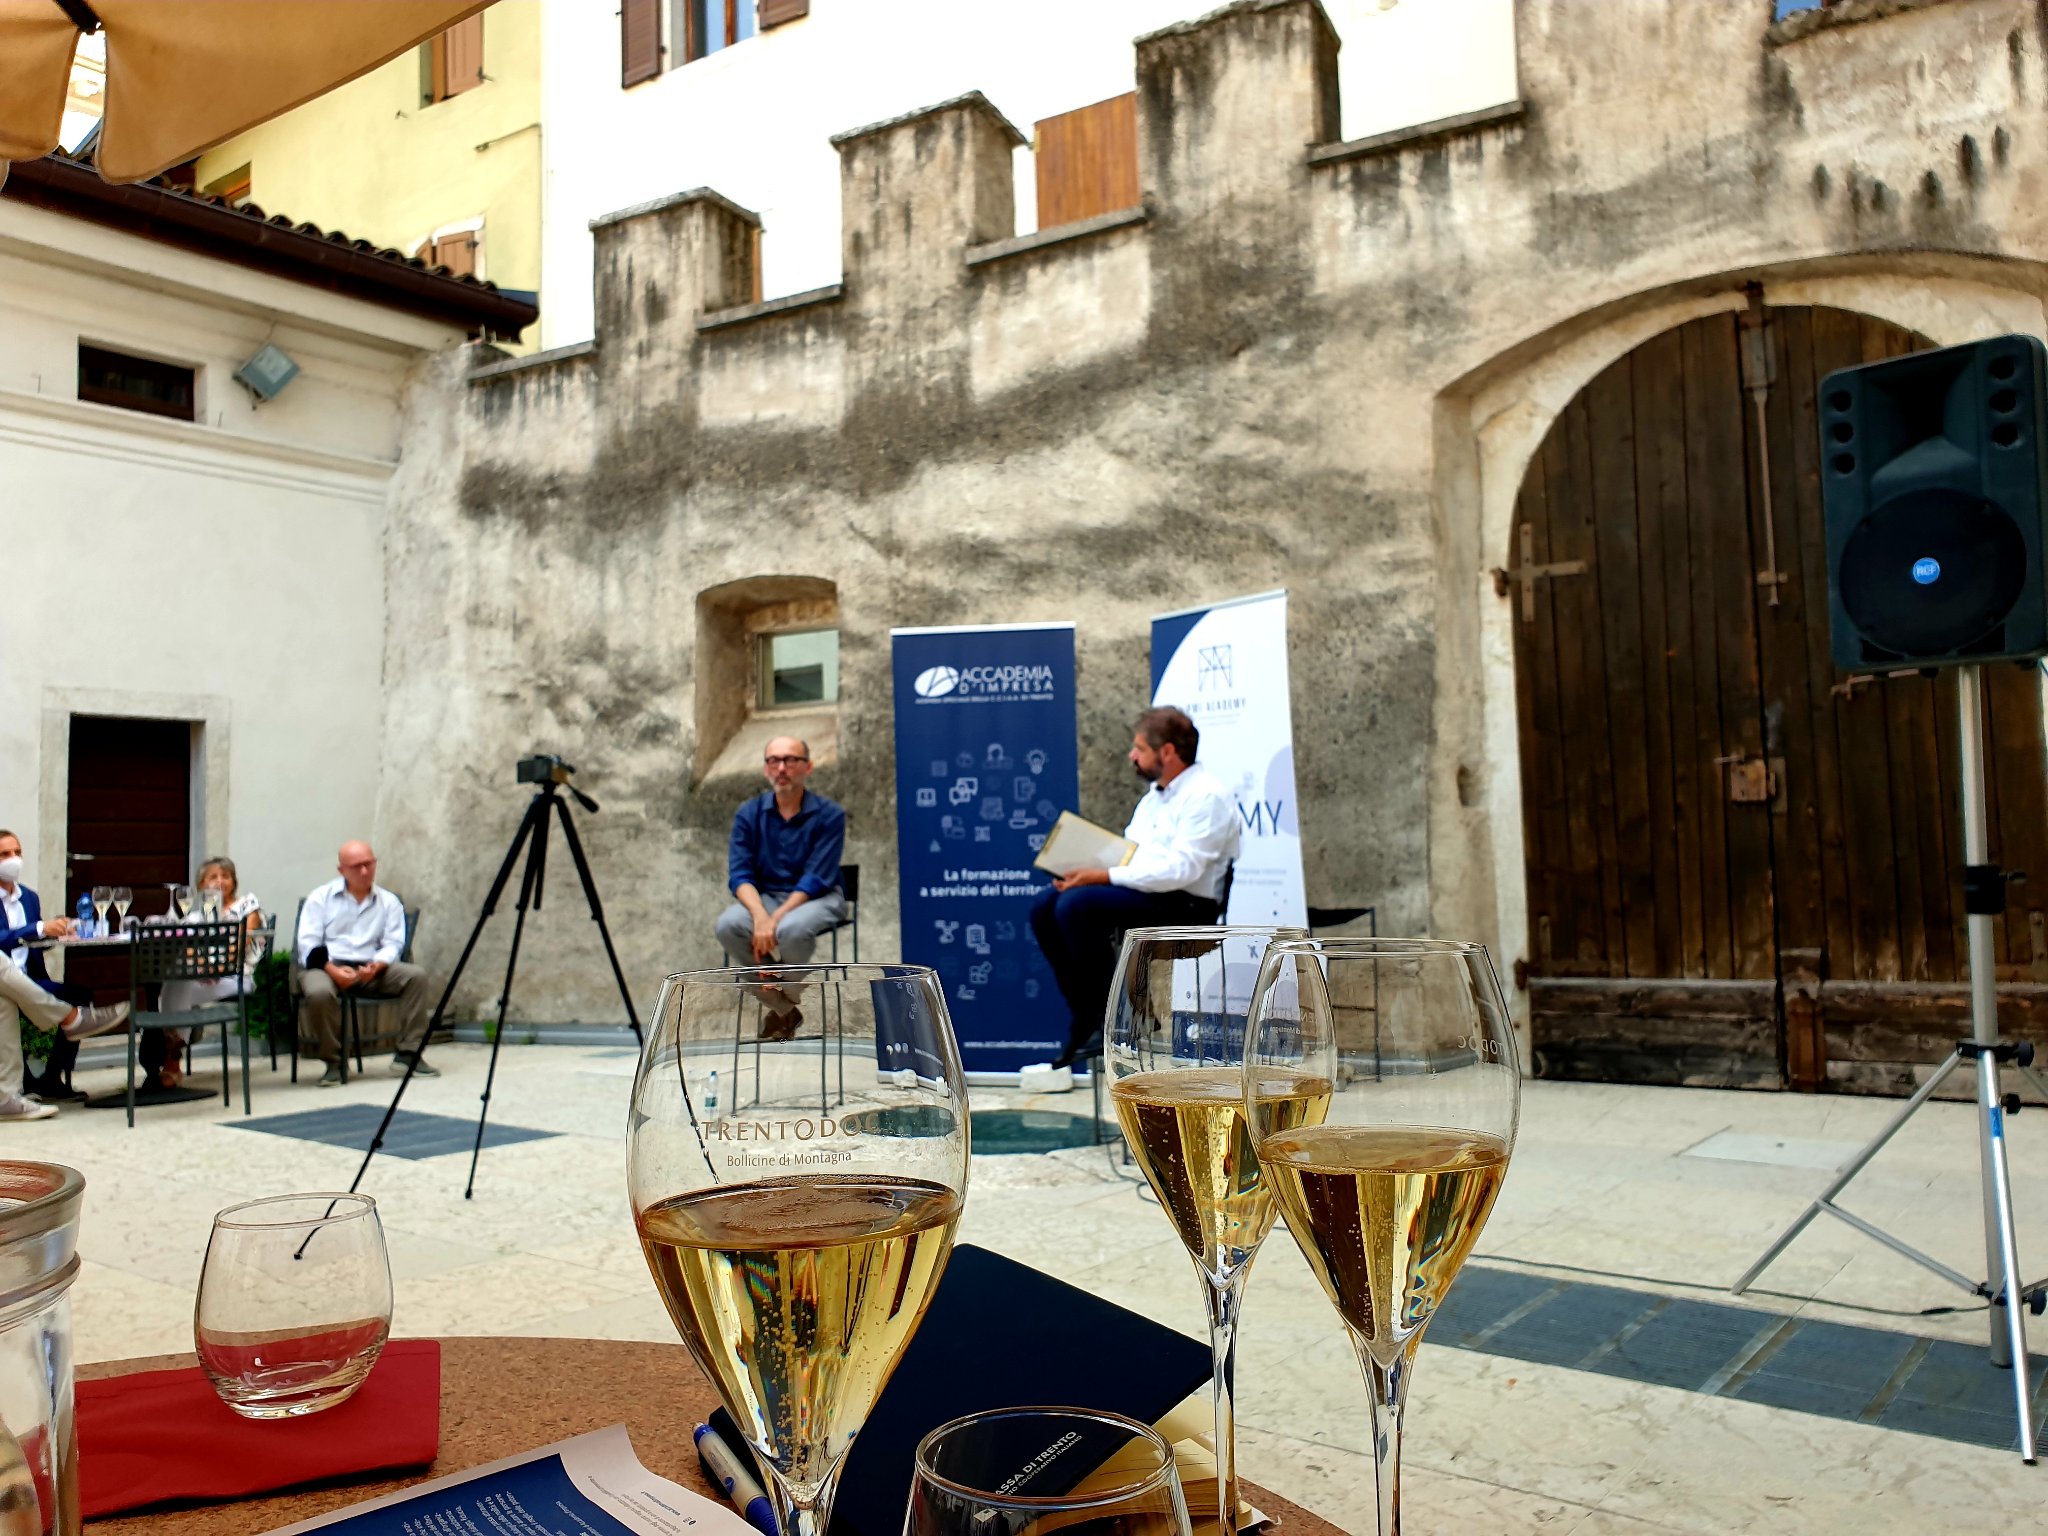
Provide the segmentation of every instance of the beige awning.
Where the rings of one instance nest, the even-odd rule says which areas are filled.
[[[106,37],[105,109],[95,157],[102,177],[111,182],[142,181],[392,59],[491,2],[484,0],[0,0],[0,176],[9,160],[40,158],[57,148],[72,56],[82,29],[98,22]]]

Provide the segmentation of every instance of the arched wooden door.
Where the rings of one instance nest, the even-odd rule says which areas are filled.
[[[1554,425],[1524,478],[1507,567],[1496,575],[1513,608],[1530,929],[1528,976],[1536,1070],[1547,1076],[1658,1083],[1902,1091],[1968,1027],[1954,677],[1838,678],[1830,659],[1815,407],[1816,383],[1834,368],[1931,346],[1909,331],[1846,311],[1752,307],[1698,319],[1646,342],[1591,381]],[[2044,791],[2041,679],[2032,669],[1988,668],[1992,858],[2031,873],[1996,934],[2005,1027],[2048,1036],[2048,796]]]

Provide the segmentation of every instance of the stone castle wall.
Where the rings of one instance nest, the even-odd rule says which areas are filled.
[[[421,944],[429,963],[450,964],[520,813],[511,763],[536,748],[568,756],[606,810],[581,824],[643,1013],[658,971],[709,963],[731,809],[760,782],[698,737],[699,593],[758,577],[835,583],[842,640],[841,706],[816,786],[846,804],[868,895],[863,955],[895,956],[889,627],[1070,618],[1078,622],[1084,812],[1116,822],[1137,793],[1121,755],[1146,690],[1150,614],[1272,586],[1290,589],[1300,815],[1311,904],[1378,904],[1383,932],[1455,931],[1521,954],[1520,811],[1507,609],[1485,574],[1506,559],[1508,510],[1530,452],[1579,384],[1640,338],[1765,283],[1768,299],[1871,308],[1943,340],[2042,324],[2048,26],[2025,0],[1839,6],[1827,26],[1772,27],[1769,2],[1523,0],[1517,17],[1522,100],[1473,121],[1336,145],[1335,36],[1314,0],[1251,0],[1136,43],[1142,211],[1012,239],[1011,126],[976,95],[843,135],[844,282],[791,300],[750,303],[756,220],[712,191],[688,192],[599,222],[594,345],[422,379],[394,499],[380,832],[389,879],[432,913]],[[565,864],[557,859],[551,903],[529,933],[515,1017],[610,1019],[620,1010]],[[503,937],[481,949],[465,1000],[494,996]]]

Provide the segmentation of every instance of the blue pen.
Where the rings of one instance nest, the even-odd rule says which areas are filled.
[[[750,1524],[766,1536],[777,1536],[777,1524],[771,1502],[739,1458],[710,1425],[701,1423],[692,1434],[702,1465],[711,1480]]]

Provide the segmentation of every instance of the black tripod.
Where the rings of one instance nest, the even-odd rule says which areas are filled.
[[[636,1041],[642,1038],[636,1011],[605,920],[600,899],[581,842],[559,790],[564,788],[588,813],[598,813],[598,804],[566,782],[566,767],[542,779],[486,897],[479,916],[428,1023],[427,1037],[437,1028],[487,922],[493,915],[524,845],[528,854],[522,877],[515,922],[497,1014],[465,1197],[471,1198],[527,908],[540,910],[545,876],[550,806],[557,814],[593,920],[597,925]],[[407,1069],[348,1189],[354,1193],[383,1141],[423,1053],[424,1037],[408,1062]]]

